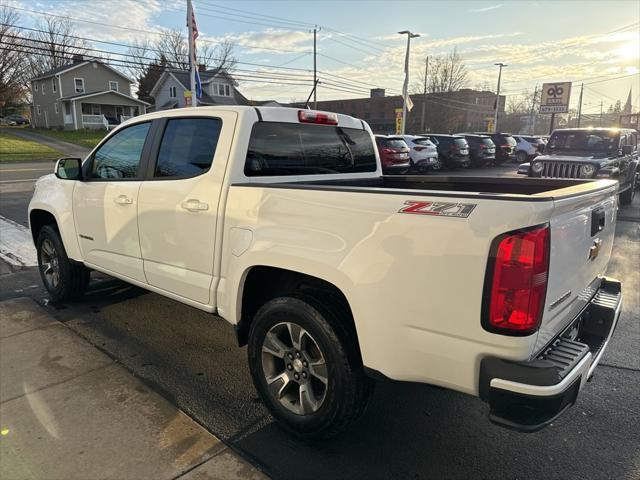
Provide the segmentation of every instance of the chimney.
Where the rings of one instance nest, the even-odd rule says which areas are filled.
[[[72,60],[73,64],[77,64],[83,62],[84,60],[84,56],[81,54],[75,54],[72,56]]]
[[[207,70],[207,66],[206,65],[201,63],[202,64],[198,64],[198,71],[201,72],[205,72]]]
[[[375,88],[370,90],[370,96],[371,98],[378,97],[385,97],[385,89],[381,88]]]

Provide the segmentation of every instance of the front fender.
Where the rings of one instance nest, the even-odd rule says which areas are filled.
[[[530,175],[530,164],[531,163],[527,162],[519,165],[517,172],[519,174],[526,175]]]
[[[81,263],[82,257],[77,235],[73,215],[73,191],[77,182],[70,180],[61,180],[52,174],[40,178],[36,183],[34,193],[28,208],[30,227],[33,211],[43,211],[49,213],[55,218],[60,235],[68,257]]]

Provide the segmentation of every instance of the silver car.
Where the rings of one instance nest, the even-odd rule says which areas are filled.
[[[437,149],[435,145],[428,138],[419,136],[408,135],[404,135],[403,138],[407,144],[410,150],[411,169],[420,173],[424,173],[431,168],[437,169],[439,163]]]

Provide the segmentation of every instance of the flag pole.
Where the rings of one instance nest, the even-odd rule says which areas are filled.
[[[189,55],[190,77],[191,100],[193,108],[197,106],[196,83],[196,70],[197,66],[195,61],[193,30],[193,8],[191,0],[187,0],[187,14],[188,36]]]

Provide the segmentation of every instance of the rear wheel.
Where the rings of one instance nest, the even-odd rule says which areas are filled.
[[[439,157],[437,157],[435,162],[432,164],[430,168],[434,171],[439,171],[443,169],[443,163],[441,158]]]
[[[371,392],[371,380],[365,376],[360,358],[353,337],[346,331],[344,314],[338,306],[330,301],[320,302],[310,296],[280,297],[267,302],[257,313],[251,325],[248,350],[250,370],[259,395],[276,420],[288,431],[302,438],[328,438],[343,431],[364,412]]]
[[[518,162],[519,163],[524,163],[528,160],[528,156],[526,152],[522,151],[518,151],[516,155],[516,159]]]
[[[82,265],[73,262],[68,258],[61,239],[57,229],[50,225],[46,225],[40,230],[36,244],[39,269],[41,277],[45,287],[53,301],[66,301],[81,296],[89,285],[90,271]]]

